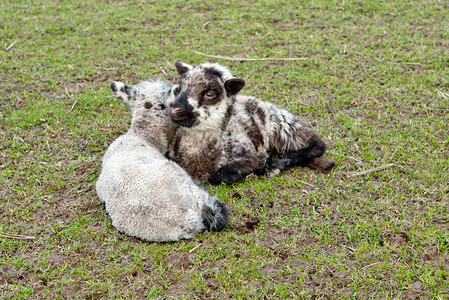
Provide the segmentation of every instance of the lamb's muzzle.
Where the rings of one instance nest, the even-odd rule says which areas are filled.
[[[179,96],[175,101],[169,115],[172,121],[176,124],[180,126],[186,127],[190,127],[194,126],[197,122],[198,114],[193,112],[193,108],[188,102],[188,94],[184,92],[179,95]]]

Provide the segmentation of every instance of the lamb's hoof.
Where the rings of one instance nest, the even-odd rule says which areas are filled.
[[[209,179],[209,183],[213,185],[219,185],[223,183],[227,185],[231,185],[235,182],[242,180],[246,175],[242,174],[239,170],[231,167],[225,166],[226,167],[222,167],[218,170],[210,175]]]
[[[270,178],[271,178],[280,174],[281,170],[279,169],[274,169],[267,173],[267,177]]]
[[[279,159],[272,164],[271,168],[270,173],[272,169],[273,170],[277,170],[276,169],[280,170],[284,170],[288,168],[291,163],[291,159]]]
[[[312,160],[307,166],[311,169],[315,170],[315,169],[327,171],[332,169],[335,165],[335,162],[333,161],[327,160],[321,157],[316,157],[312,159]]]

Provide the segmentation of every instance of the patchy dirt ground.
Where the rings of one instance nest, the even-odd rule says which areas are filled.
[[[74,141],[70,135],[59,134],[56,138],[60,148],[46,147],[45,140],[52,138],[52,130],[42,125],[27,131],[27,136],[20,132],[11,132],[23,142],[44,146],[42,152],[55,158],[56,169],[45,168],[46,175],[33,183],[53,193],[43,195],[23,195],[11,188],[1,188],[0,193],[2,199],[18,199],[13,202],[3,203],[0,213],[4,228],[15,228],[18,235],[35,236],[31,240],[2,239],[1,255],[12,262],[0,265],[0,283],[3,298],[12,298],[20,292],[32,291],[32,298],[49,296],[99,298],[132,295],[139,298],[154,295],[177,298],[188,295],[203,299],[245,297],[289,297],[301,295],[313,297],[351,297],[354,293],[354,284],[358,282],[357,297],[369,297],[379,292],[379,283],[389,296],[411,299],[430,298],[431,289],[444,290],[449,263],[446,240],[425,241],[425,228],[418,223],[414,224],[405,215],[411,211],[387,203],[370,205],[370,201],[383,202],[383,188],[393,189],[388,194],[405,193],[404,183],[388,183],[386,178],[374,176],[367,182],[359,178],[349,181],[337,171],[329,173],[318,173],[304,169],[293,170],[271,178],[254,178],[218,193],[224,198],[232,216],[232,222],[224,233],[206,233],[192,240],[169,244],[148,243],[121,234],[112,227],[103,207],[98,201],[93,189],[104,145],[99,149],[87,140]],[[448,230],[447,210],[435,211],[430,220],[426,212],[433,207],[440,210],[443,199],[436,195],[413,199],[401,204],[412,206],[414,216],[426,216],[428,224],[439,230]],[[423,275],[409,282],[398,281],[395,269],[421,270]],[[392,222],[406,222],[397,230],[388,226],[372,229],[376,219]],[[14,178],[16,186],[29,184],[29,177],[19,172]],[[418,278],[425,278],[425,272],[441,272],[431,284]],[[52,172],[59,173],[66,172],[59,186],[50,180]],[[3,161],[2,168],[7,164],[27,168],[10,158]],[[334,182],[331,191],[321,189],[328,180]],[[368,278],[377,284],[360,283],[369,281],[358,277]],[[10,140],[2,140],[3,147],[10,145]],[[32,153],[24,153],[24,158],[32,159]],[[73,159],[82,153],[85,157],[81,159]],[[111,139],[121,134],[114,131]],[[124,117],[121,126],[127,127]],[[359,230],[364,233],[354,237]]]
[[[378,251],[388,250],[389,256],[378,255],[371,251],[360,251],[362,242],[350,242],[347,234],[341,232],[341,223],[351,226],[355,222],[354,217],[347,218],[335,210],[336,202],[308,204],[303,201],[279,197],[271,201],[261,201],[258,193],[249,186],[240,192],[230,192],[233,200],[245,202],[245,212],[228,202],[232,217],[232,223],[225,233],[212,234],[207,233],[192,240],[169,245],[151,244],[118,233],[108,223],[107,215],[92,193],[93,184],[87,184],[67,195],[66,191],[59,193],[51,204],[43,204],[29,221],[15,222],[16,228],[25,228],[18,234],[29,234],[37,237],[32,240],[12,243],[4,240],[10,246],[2,248],[2,254],[15,259],[19,263],[1,265],[0,282],[3,297],[8,298],[17,294],[16,286],[26,286],[33,290],[33,297],[43,297],[51,292],[53,296],[85,296],[91,298],[102,298],[106,295],[133,295],[137,297],[149,296],[149,291],[157,291],[166,297],[180,297],[190,293],[198,298],[233,298],[238,290],[245,290],[246,297],[274,296],[283,287],[285,297],[304,294],[314,297],[350,297],[353,293],[354,276],[382,278],[383,285],[391,290],[391,295],[409,299],[422,299],[429,295],[429,286],[420,280],[413,281],[411,285],[401,287],[400,291],[395,290],[397,282],[391,268],[402,268],[408,264],[418,264],[439,269],[443,272],[439,284],[443,284],[449,264],[449,256],[441,251],[437,243],[432,245],[418,244],[407,231],[383,233],[377,236]],[[328,223],[334,242],[325,240],[316,227],[298,223],[294,226],[284,225],[282,219],[291,214],[292,206],[303,211],[303,219],[313,214],[311,222],[318,224]],[[107,291],[94,283],[104,281],[105,272],[115,274],[109,282],[117,287],[126,288],[126,293]],[[373,285],[366,285],[358,289],[358,297],[369,297],[379,289]],[[328,207],[332,208],[330,213],[322,214]],[[200,280],[201,284],[195,287],[194,280]],[[328,262],[329,257],[341,262]],[[84,218],[77,228],[72,226]],[[233,282],[225,282],[229,275]],[[2,212],[2,218],[6,218],[6,212]],[[2,194],[6,197],[7,191],[2,190]],[[378,267],[388,265],[385,269]]]

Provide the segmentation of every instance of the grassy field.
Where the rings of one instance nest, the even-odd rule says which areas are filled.
[[[123,298],[239,299],[254,298],[324,298],[347,299],[374,298],[447,299],[449,294],[449,4],[445,1],[260,1],[119,1],[31,1],[3,0],[0,4],[0,295],[3,299]],[[243,92],[277,104],[308,120],[328,145],[327,158],[336,160],[338,165],[331,173],[325,173],[299,168],[271,177],[253,178],[231,186],[205,187],[225,202],[231,213],[231,224],[221,233],[203,233],[191,240],[165,244],[150,243],[122,235],[114,229],[94,190],[104,152],[112,141],[128,129],[131,114],[109,91],[110,81],[117,80],[132,84],[148,78],[164,78],[173,82],[178,78],[174,65],[175,60],[195,64],[210,61],[228,66],[235,76],[247,80]],[[299,61],[252,61],[212,59],[194,51],[215,55],[246,58],[305,58]]]

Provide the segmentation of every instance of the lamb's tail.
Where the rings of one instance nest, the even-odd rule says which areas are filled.
[[[203,222],[207,230],[212,231],[220,231],[224,229],[228,223],[228,218],[229,218],[227,209],[224,203],[223,203],[217,198],[211,195],[207,199],[203,204],[202,210],[202,214]]]

